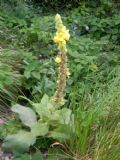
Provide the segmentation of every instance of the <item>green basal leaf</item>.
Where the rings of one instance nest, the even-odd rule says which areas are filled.
[[[37,122],[36,116],[35,112],[31,109],[26,107],[24,107],[18,104],[17,104],[13,106],[11,110],[16,113],[18,113],[20,118],[24,125],[25,124],[27,126],[31,127],[33,124]]]
[[[35,136],[44,136],[48,133],[49,129],[48,125],[46,123],[42,123],[38,122],[40,123],[36,123],[32,126],[31,127],[31,133]]]
[[[71,110],[67,108],[64,108],[58,111],[61,119],[61,124],[70,124],[71,116]]]
[[[50,125],[55,126],[56,126],[60,124],[70,124],[72,118],[71,111],[70,109],[64,108],[63,109],[57,110],[56,110],[51,114],[48,115],[50,116],[46,115],[48,116],[48,121]]]
[[[71,127],[68,125],[60,125],[60,126],[52,131],[51,131],[49,136],[53,138],[61,141],[68,140],[71,138],[73,132]]]
[[[50,102],[50,100],[48,96],[46,95],[44,95],[41,101],[41,103],[34,103],[33,105],[36,111],[39,115],[41,119],[47,118],[51,117],[51,116],[53,113],[55,109],[54,107]]]
[[[21,131],[16,134],[10,135],[9,135],[6,137],[4,142],[2,146],[4,149],[16,151],[22,152],[26,150],[32,145],[35,143],[36,139],[36,138],[32,133],[24,131]]]
[[[48,95],[45,94],[41,100],[41,103],[39,103],[45,107],[47,107],[47,103],[48,104],[50,100],[48,96]]]
[[[53,131],[52,131],[50,135],[51,138],[52,136],[52,138],[62,141],[60,140],[65,140],[69,139],[67,134],[59,132]]]
[[[57,126],[59,124],[69,124],[71,119],[71,110],[66,108],[60,109],[59,110],[54,107],[50,102],[50,100],[48,96],[46,95],[42,98],[41,103],[35,103],[33,104],[36,111],[39,115],[42,121],[45,121],[49,124],[53,126]]]
[[[49,105],[51,107],[47,108],[49,107],[45,107],[38,103],[34,103],[36,104],[33,104],[36,111],[39,115],[42,120],[45,120],[47,117],[47,120],[49,116],[50,117],[53,112],[52,109],[52,104],[51,106]],[[51,109],[50,110],[50,108],[51,108]]]

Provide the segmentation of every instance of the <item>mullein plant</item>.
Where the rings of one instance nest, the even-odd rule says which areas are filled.
[[[57,57],[55,58],[55,62],[59,65],[58,72],[57,88],[55,93],[53,97],[53,102],[54,100],[56,106],[57,104],[58,106],[64,104],[63,92],[66,85],[66,80],[67,76],[69,79],[70,74],[69,69],[67,66],[67,54],[66,41],[68,41],[70,37],[69,30],[67,30],[65,26],[64,26],[62,22],[61,17],[58,13],[55,18],[56,26],[56,31],[57,29],[56,36],[55,34],[53,41],[54,39],[54,41],[58,46],[58,52],[59,50]]]
[[[16,104],[10,109],[14,112],[18,114],[20,119],[24,126],[25,126],[30,129],[29,130],[25,129],[25,128],[18,131],[18,133],[12,135],[8,135],[5,139],[3,146],[4,149],[8,149],[13,151],[15,152],[22,151],[22,152],[26,150],[32,145],[36,142],[37,137],[45,137],[52,138],[61,142],[69,141],[71,137],[71,133],[73,136],[74,130],[74,117],[71,110],[65,107],[59,108],[63,103],[63,92],[66,85],[66,80],[68,76],[68,79],[70,75],[69,68],[67,68],[67,54],[66,41],[68,41],[70,37],[69,30],[68,31],[64,25],[63,24],[60,15],[57,14],[55,18],[57,32],[54,38],[54,42],[57,43],[59,52],[58,53],[57,58],[56,56],[55,61],[59,66],[59,68],[57,88],[52,98],[51,98],[46,95],[43,96],[40,103],[36,103],[29,101],[33,107],[33,109],[17,104]]]

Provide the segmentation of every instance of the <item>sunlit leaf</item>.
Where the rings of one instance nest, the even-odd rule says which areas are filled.
[[[6,149],[16,151],[22,152],[26,150],[32,145],[35,143],[36,139],[36,137],[32,134],[29,132],[23,131],[18,132],[17,134],[9,135],[6,137],[4,142],[2,146],[5,150]]]
[[[25,124],[27,126],[31,127],[37,120],[36,121],[36,116],[35,112],[31,109],[27,107],[22,106],[18,104],[14,105],[11,109],[13,112],[18,113],[20,118],[24,125]]]
[[[45,136],[48,132],[49,128],[47,124],[38,122],[39,123],[34,124],[31,128],[31,133],[36,136]]]

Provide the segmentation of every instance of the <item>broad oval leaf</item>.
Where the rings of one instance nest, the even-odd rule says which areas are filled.
[[[37,138],[33,135],[32,134],[32,133],[24,131],[21,131],[16,134],[10,135],[9,135],[6,137],[4,142],[2,146],[3,148],[4,149],[11,150],[19,152],[22,152],[26,150],[32,145],[35,143],[36,139]]]
[[[33,103],[34,109],[35,107],[35,110],[39,115],[41,119],[48,118],[49,118],[54,111],[55,111],[55,107],[51,104],[50,99],[46,94],[45,94],[41,100],[41,102],[39,103]]]
[[[44,136],[48,133],[49,129],[48,125],[45,123],[41,123],[39,122],[35,124],[31,127],[31,133],[36,136]]]
[[[41,100],[41,104],[45,107],[47,107],[47,103],[49,102],[49,98],[48,95],[45,94],[42,98]]]
[[[71,119],[72,115],[72,111],[70,109],[66,108],[62,108],[61,110],[58,110],[58,112],[60,116],[61,124],[70,124]]]
[[[60,142],[67,140],[71,140],[69,139],[73,137],[73,132],[72,128],[68,125],[59,125],[59,127],[58,127],[52,131],[50,132],[49,137],[51,137],[55,139],[62,141]]]
[[[27,126],[31,127],[33,124],[37,122],[37,120],[35,112],[31,109],[27,107],[22,106],[18,104],[14,105],[11,109],[13,112],[18,113],[20,118],[24,125],[25,124]]]

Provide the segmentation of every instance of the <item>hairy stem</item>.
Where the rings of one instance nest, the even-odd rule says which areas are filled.
[[[66,76],[67,62],[67,57],[66,52],[59,52],[58,55],[61,59],[61,63],[59,65],[59,70],[58,74],[57,87],[56,91],[53,97],[55,103],[58,104],[62,101],[63,97],[63,92],[66,85]]]

